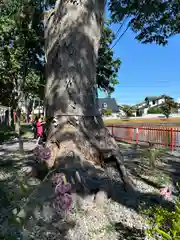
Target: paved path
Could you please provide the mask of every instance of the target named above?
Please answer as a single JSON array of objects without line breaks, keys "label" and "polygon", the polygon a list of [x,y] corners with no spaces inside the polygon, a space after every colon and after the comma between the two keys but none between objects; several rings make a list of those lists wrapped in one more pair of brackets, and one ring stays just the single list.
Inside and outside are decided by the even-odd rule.
[{"label": "paved path", "polygon": [[[10,141],[0,145],[0,155],[2,155],[7,151],[11,152],[15,152],[18,151],[19,147],[18,140],[13,140],[11,141]],[[30,151],[34,149],[35,147],[35,145],[36,141],[31,139],[24,139],[23,141],[24,151],[27,152],[25,151]]]}]

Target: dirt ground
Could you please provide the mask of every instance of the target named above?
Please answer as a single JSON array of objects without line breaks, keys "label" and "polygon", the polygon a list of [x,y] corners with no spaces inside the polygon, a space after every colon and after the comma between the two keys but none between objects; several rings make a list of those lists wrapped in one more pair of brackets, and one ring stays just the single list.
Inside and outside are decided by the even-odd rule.
[{"label": "dirt ground", "polygon": [[[145,238],[144,234],[145,220],[141,213],[142,208],[147,208],[154,203],[163,204],[170,207],[170,202],[162,200],[159,194],[159,189],[167,185],[172,187],[174,197],[176,194],[175,188],[176,182],[180,180],[180,154],[177,152],[172,153],[165,151],[158,158],[153,169],[149,165],[149,161],[147,155],[147,148],[137,148],[134,146],[126,144],[120,144],[120,149],[124,157],[124,162],[137,187],[137,192],[132,192],[124,193],[120,179],[118,174],[112,163],[107,164],[106,172],[101,173],[93,167],[88,165],[86,167],[86,171],[81,171],[79,163],[73,162],[73,166],[69,166],[67,170],[68,174],[76,169],[81,172],[86,185],[90,190],[96,188],[96,183],[102,187],[101,191],[105,191],[108,197],[105,202],[101,200],[101,206],[95,206],[92,202],[92,195],[88,195],[84,196],[79,193],[74,196],[76,200],[78,196],[80,207],[74,206],[67,217],[68,224],[65,226],[64,220],[60,222],[60,217],[52,218],[52,211],[50,197],[52,193],[51,186],[49,182],[42,183],[42,181],[28,176],[30,169],[29,164],[33,159],[33,150],[35,146],[35,142],[31,140],[25,140],[24,145],[25,152],[23,156],[17,152],[18,144],[16,141],[0,145],[0,210],[1,214],[0,219],[0,236],[5,236],[2,234],[16,235],[17,240],[19,236],[32,235],[32,239],[40,240],[41,239],[64,239],[65,234],[68,240],[77,240],[81,239],[86,240],[98,240],[102,239],[106,240],[110,239],[117,240],[139,239],[144,240]],[[23,229],[14,226],[14,222],[12,222],[12,217],[14,213],[14,209],[20,209],[20,215],[25,223]],[[88,176],[89,172],[94,173]],[[60,231],[57,227],[61,228]]]}]

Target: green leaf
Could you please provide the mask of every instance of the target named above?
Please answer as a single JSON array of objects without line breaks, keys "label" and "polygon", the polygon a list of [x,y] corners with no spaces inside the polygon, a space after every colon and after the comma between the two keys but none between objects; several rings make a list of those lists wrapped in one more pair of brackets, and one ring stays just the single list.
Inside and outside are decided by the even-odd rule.
[{"label": "green leaf", "polygon": [[158,229],[155,230],[159,233],[160,233],[164,240],[173,240],[171,236],[162,230]]},{"label": "green leaf", "polygon": [[118,78],[118,72],[120,68],[121,62],[119,58],[114,58],[113,54],[114,55],[113,51],[110,46],[115,38],[114,34],[110,28],[109,24],[105,24],[103,30],[100,42],[100,47],[98,53],[98,59],[96,72],[97,76],[97,83],[99,88],[104,91],[110,94],[114,91],[114,86],[118,84],[119,83]]},{"label": "green leaf", "polygon": [[22,182],[21,181],[19,185],[20,187],[21,193],[25,195],[27,193],[27,189],[26,188]]},{"label": "green leaf", "polygon": [[155,43],[163,46],[167,44],[170,37],[174,35],[179,34],[180,24],[180,1],[176,0],[162,1],[164,0],[144,1],[140,0],[138,1],[132,0],[128,1],[116,0],[111,0],[109,4],[109,9],[111,13],[111,17],[113,22],[123,24],[125,25],[135,33],[135,39],[145,44],[150,43]]}]

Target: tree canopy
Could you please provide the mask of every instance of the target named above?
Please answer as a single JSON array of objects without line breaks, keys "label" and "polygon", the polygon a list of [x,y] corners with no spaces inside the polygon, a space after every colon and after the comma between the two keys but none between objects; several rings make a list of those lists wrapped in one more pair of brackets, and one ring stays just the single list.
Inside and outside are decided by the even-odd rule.
[{"label": "tree canopy", "polygon": [[[11,0],[7,2],[1,2],[0,13],[0,72],[1,94],[0,101],[6,105],[13,103],[17,94],[15,86],[18,78],[23,78],[23,92],[27,94],[43,97],[45,81],[44,60],[44,32],[43,17],[44,11],[55,5],[55,0],[50,0],[45,3],[40,0]],[[170,37],[180,32],[180,0],[172,0],[168,1],[160,0],[131,0],[127,1],[121,0],[110,0],[108,4],[111,15],[111,20],[115,23],[119,23],[121,28],[122,24],[127,24],[126,29],[130,28],[136,35],[136,39],[143,43],[154,43],[165,45]],[[110,28],[109,24],[105,24],[102,34],[99,51],[99,56],[97,66],[97,83],[99,88],[109,93],[114,90],[114,85],[118,84],[118,79],[117,74],[119,70],[121,62],[119,58],[114,58],[113,54],[113,50],[110,46],[115,37]]]},{"label": "tree canopy", "polygon": [[139,41],[143,43],[150,43],[154,42],[158,44],[163,45],[167,44],[169,37],[180,33],[180,0],[131,0],[127,1],[123,0],[112,0],[108,2],[111,15],[113,22],[118,23],[122,23],[127,21],[127,28],[130,28],[136,34],[135,38]]},{"label": "tree canopy", "polygon": [[133,106],[124,104],[125,105],[121,105],[120,108],[126,115],[126,117],[130,117],[134,116],[135,110],[135,108]]},{"label": "tree canopy", "polygon": [[167,118],[169,118],[170,114],[174,112],[177,112],[178,108],[178,104],[175,102],[173,98],[169,96],[165,96],[165,100],[163,104],[160,108],[162,112],[166,117]]},{"label": "tree canopy", "polygon": [[120,68],[121,60],[118,58],[114,58],[114,53],[112,47],[111,49],[111,45],[114,39],[115,39],[115,36],[110,27],[107,21],[107,24],[105,23],[102,33],[101,39],[100,42],[100,46],[98,55],[97,70],[97,83],[99,88],[107,92],[108,93],[112,93],[114,90],[114,86],[119,83],[118,78],[118,72]]},{"label": "tree canopy", "polygon": [[26,1],[16,1],[12,0],[7,3],[1,6],[0,29],[0,54],[1,58],[0,67],[1,94],[0,101],[5,105],[16,105],[17,95],[17,87],[19,84],[19,80],[22,79],[23,84],[21,89],[25,95],[35,95],[42,96],[42,91],[43,85],[45,84],[44,77],[44,70],[43,61],[40,59],[43,55],[43,31],[42,24],[40,20],[40,17],[42,10],[38,2],[32,0],[30,3]]},{"label": "tree canopy", "polygon": [[[41,0],[19,1],[10,0],[7,4],[2,5],[1,10],[0,24],[1,46],[0,45],[1,67],[0,73],[1,79],[1,95],[0,102],[6,105],[8,104],[12,105],[17,95],[15,84],[18,78],[23,78],[24,83],[22,91],[29,96],[38,96],[43,97],[45,81],[44,60],[44,34],[43,15],[43,11],[53,4],[53,2],[42,5]],[[102,34],[97,67],[97,83],[99,88],[109,93],[113,92],[113,86],[118,84],[117,74],[121,63],[120,59],[113,57],[113,51],[110,47],[110,45],[114,39],[114,35],[107,23],[104,27]]]}]

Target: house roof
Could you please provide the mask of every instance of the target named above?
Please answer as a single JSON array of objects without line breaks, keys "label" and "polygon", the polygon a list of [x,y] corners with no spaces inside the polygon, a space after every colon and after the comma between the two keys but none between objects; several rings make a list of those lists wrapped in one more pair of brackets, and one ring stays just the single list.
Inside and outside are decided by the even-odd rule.
[{"label": "house roof", "polygon": [[159,98],[156,96],[147,96],[145,99],[145,101],[147,100],[151,101],[156,100]]},{"label": "house roof", "polygon": [[107,108],[111,109],[113,113],[114,112],[118,112],[119,110],[119,108],[115,99],[116,98],[99,98],[98,101],[99,108],[102,108],[104,103],[108,104],[107,105]]},{"label": "house roof", "polygon": [[149,100],[150,101],[157,100],[165,97],[165,95],[160,95],[162,96],[147,96],[145,99],[145,101]]}]

